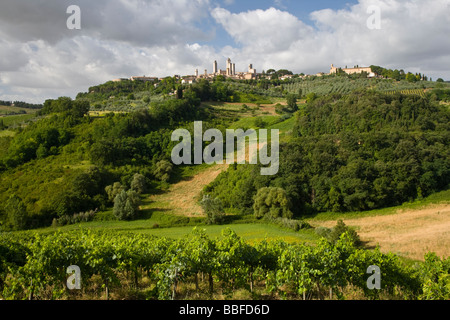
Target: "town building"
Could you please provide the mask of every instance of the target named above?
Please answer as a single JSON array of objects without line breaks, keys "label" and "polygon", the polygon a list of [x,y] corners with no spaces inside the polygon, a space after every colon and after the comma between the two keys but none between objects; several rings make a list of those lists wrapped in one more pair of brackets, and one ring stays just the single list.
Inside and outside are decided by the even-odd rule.
[{"label": "town building", "polygon": [[184,77],[181,82],[183,84],[192,84],[196,82],[197,77],[195,76],[187,76],[189,77]]},{"label": "town building", "polygon": [[139,76],[133,76],[129,79],[132,81],[139,81],[150,82],[157,81],[158,79],[157,77],[153,77]]},{"label": "town building", "polygon": [[213,68],[212,73],[208,73],[206,68],[203,74],[200,74],[197,68],[193,77],[196,79],[212,79],[217,76],[221,75],[227,78],[230,78],[238,80],[251,79],[256,79],[258,75],[252,64],[250,64],[247,72],[236,72],[236,64],[232,62],[229,57],[226,61],[226,70],[218,69],[218,65],[217,61],[213,61]]},{"label": "town building", "polygon": [[353,68],[336,68],[332,63],[331,65],[330,74],[336,74],[338,71],[340,69],[347,74],[351,75],[352,74],[361,74],[362,72],[366,72],[368,75],[368,77],[376,77],[376,75],[372,70],[370,67],[362,67],[356,66]]}]

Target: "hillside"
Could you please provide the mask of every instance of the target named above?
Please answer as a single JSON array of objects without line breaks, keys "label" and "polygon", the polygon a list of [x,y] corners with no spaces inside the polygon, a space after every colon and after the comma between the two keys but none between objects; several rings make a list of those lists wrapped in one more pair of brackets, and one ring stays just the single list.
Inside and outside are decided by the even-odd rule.
[{"label": "hillside", "polygon": [[[236,289],[249,299],[282,299],[286,297],[322,299],[331,292],[332,297],[423,299],[449,296],[439,283],[445,283],[449,235],[448,182],[450,178],[450,130],[449,90],[434,83],[365,79],[338,76],[305,80],[244,82],[224,81],[202,81],[191,86],[178,86],[174,79],[166,78],[157,86],[131,82],[102,84],[78,95],[76,101],[66,97],[46,101],[36,117],[21,128],[8,128],[0,133],[0,286],[5,289],[0,294],[3,298],[23,298],[33,293],[40,299],[74,297],[66,290],[58,290],[64,265],[76,256],[88,280],[84,291],[77,298],[108,298],[110,290],[113,298],[166,299],[174,296],[191,299],[235,297]],[[194,135],[193,121],[203,121],[203,130],[216,128],[224,135],[227,129],[280,129],[279,173],[272,176],[261,176],[261,165],[172,165],[171,152],[177,142],[170,139],[174,129],[184,128]],[[365,264],[376,264],[389,271],[390,277],[380,292],[368,291],[364,283],[357,280],[365,276]],[[440,279],[435,286],[429,286],[429,277]],[[338,230],[337,219],[344,219],[345,227]],[[28,278],[40,287],[27,286]],[[326,230],[336,238],[323,238]],[[183,284],[179,283],[174,274],[183,276]],[[306,282],[300,285],[298,271]],[[421,262],[411,269],[411,261]],[[433,251],[443,258],[438,258],[428,251]]]},{"label": "hillside", "polygon": [[[159,173],[158,165],[169,159],[171,148],[176,144],[170,141],[170,132],[179,127],[192,128],[192,120],[204,120],[204,129],[217,128],[223,132],[228,128],[281,128],[282,150],[281,167],[278,177],[252,177],[255,166],[233,167],[222,173],[207,187],[206,192],[219,197],[226,208],[244,215],[252,212],[253,198],[260,187],[279,187],[286,190],[291,212],[298,218],[317,211],[345,211],[364,210],[397,204],[444,189],[448,180],[448,109],[435,103],[449,100],[445,89],[435,89],[422,96],[375,92],[367,88],[390,88],[396,91],[403,82],[380,79],[363,79],[339,76],[311,79],[244,81],[202,81],[190,87],[178,87],[174,79],[166,78],[156,86],[132,81],[105,84],[90,88],[88,93],[80,93],[75,101],[65,97],[46,101],[38,113],[42,119],[30,124],[23,130],[4,130],[0,137],[2,178],[0,216],[4,228],[27,228],[49,225],[53,219],[95,209],[108,212],[114,201],[104,188],[117,182],[128,191],[135,174],[142,174],[148,186],[153,190],[166,183],[173,184],[184,169],[169,166]],[[367,87],[345,95],[337,93],[311,96],[305,91],[302,98],[288,91],[298,91],[294,85],[306,84],[312,88],[341,86],[351,91],[355,82]],[[430,82],[404,82],[405,86],[446,86]],[[7,208],[9,199],[12,204],[21,203],[21,210],[13,214]],[[188,212],[198,211],[198,205],[189,200],[194,208]],[[295,109],[287,103],[293,96]],[[173,187],[183,186],[183,182],[177,182]],[[161,178],[165,173],[170,181]],[[109,111],[123,110],[115,114]]]}]

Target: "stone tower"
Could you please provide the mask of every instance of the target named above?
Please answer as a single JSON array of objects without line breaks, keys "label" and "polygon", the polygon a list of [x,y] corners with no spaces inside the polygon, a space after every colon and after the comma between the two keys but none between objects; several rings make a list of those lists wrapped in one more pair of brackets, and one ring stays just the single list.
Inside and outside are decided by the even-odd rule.
[{"label": "stone tower", "polygon": [[213,74],[217,74],[218,72],[218,66],[217,61],[214,61],[213,68]]}]

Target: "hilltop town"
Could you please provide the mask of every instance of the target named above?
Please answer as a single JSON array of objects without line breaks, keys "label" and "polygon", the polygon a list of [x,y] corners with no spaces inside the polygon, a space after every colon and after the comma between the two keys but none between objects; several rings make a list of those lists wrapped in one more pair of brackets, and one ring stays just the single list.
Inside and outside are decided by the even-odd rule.
[{"label": "hilltop town", "polygon": [[[236,64],[232,62],[231,58],[228,58],[226,62],[226,69],[219,69],[217,60],[213,62],[212,73],[208,73],[208,69],[204,69],[204,72],[200,73],[198,68],[196,69],[193,75],[187,75],[183,76],[177,75],[173,76],[177,79],[181,81],[182,84],[192,84],[201,79],[206,79],[211,80],[218,76],[222,76],[226,78],[230,78],[236,80],[254,80],[263,78],[271,80],[272,75],[268,72],[264,72],[258,73],[251,63],[248,66],[248,70],[237,72],[236,69]],[[302,73],[296,76],[300,78],[305,78],[315,76],[320,76],[336,74],[342,72],[350,75],[366,73],[368,78],[372,78],[381,76],[373,71],[371,67],[363,67],[355,66],[352,68],[342,68],[336,67],[332,63],[329,73],[320,72],[312,75],[310,74],[306,75]],[[150,77],[143,75],[145,76],[133,76],[129,78],[118,78],[111,81],[117,82],[125,80],[151,82],[161,80],[164,78]],[[287,72],[291,74],[284,74],[278,79],[283,80],[291,78],[295,76],[292,72]]]}]

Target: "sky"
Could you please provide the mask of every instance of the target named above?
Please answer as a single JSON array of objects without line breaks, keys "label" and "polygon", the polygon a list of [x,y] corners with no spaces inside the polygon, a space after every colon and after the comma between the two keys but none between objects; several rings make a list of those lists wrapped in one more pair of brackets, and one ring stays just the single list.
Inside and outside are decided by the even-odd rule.
[{"label": "sky", "polygon": [[[212,72],[213,61],[217,60],[219,68],[225,69],[228,56],[236,65],[236,71],[246,71],[250,63],[259,72],[270,69],[287,69],[296,73],[315,74],[319,72],[329,72],[330,66],[345,67],[378,65],[383,67],[421,73],[435,79],[450,80],[450,0],[236,0],[2,0],[0,4],[0,100],[22,101],[39,103],[62,96],[74,97],[80,92],[87,92],[90,87],[116,78],[145,75],[158,77],[194,74],[195,70]],[[69,29],[66,22],[74,17],[67,9],[71,4],[80,7],[80,29]]]}]

